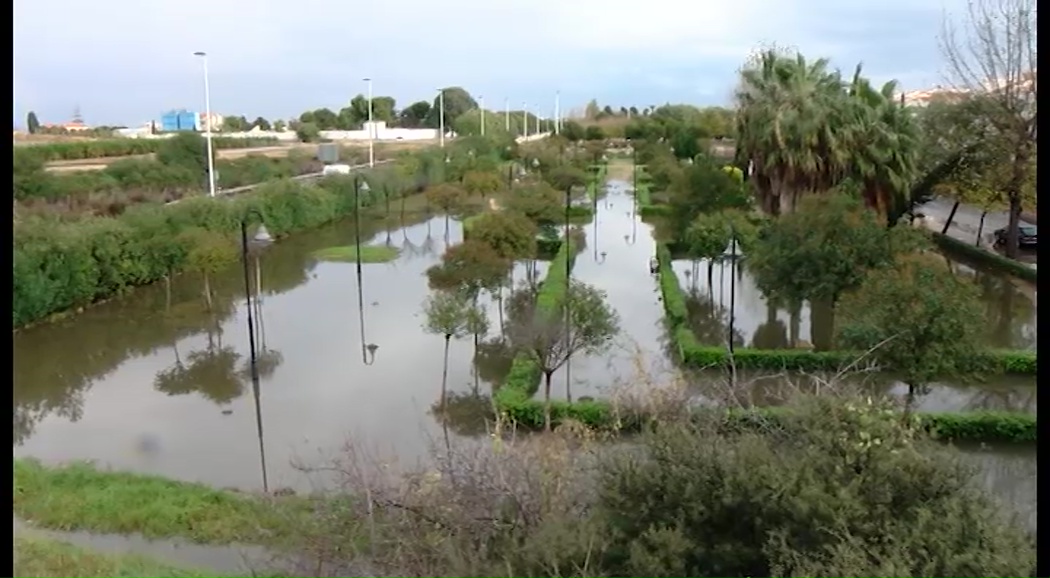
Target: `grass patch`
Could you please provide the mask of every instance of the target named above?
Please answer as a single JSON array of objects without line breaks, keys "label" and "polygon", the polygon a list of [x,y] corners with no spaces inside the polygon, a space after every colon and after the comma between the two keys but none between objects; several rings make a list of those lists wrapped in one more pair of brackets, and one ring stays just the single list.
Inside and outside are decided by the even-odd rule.
[{"label": "grass patch", "polygon": [[[401,252],[398,248],[385,246],[369,246],[360,246],[360,258],[362,263],[385,263],[395,260]],[[356,262],[357,256],[357,247],[352,245],[330,247],[318,250],[313,253],[314,257],[322,261],[341,262]]]},{"label": "grass patch", "polygon": [[112,578],[119,577],[213,577],[217,574],[172,566],[143,556],[125,554],[104,554],[57,540],[43,537],[26,535],[26,531],[20,531],[14,541],[14,575],[22,577]]},{"label": "grass patch", "polygon": [[125,534],[138,533],[148,538],[181,538],[201,544],[251,543],[266,545],[287,536],[294,524],[290,524],[291,518],[307,512],[311,504],[307,498],[293,496],[269,499],[248,494],[217,490],[201,484],[174,481],[160,477],[102,470],[83,462],[49,468],[32,459],[14,459],[15,492],[13,502],[14,512],[19,518],[43,528],[64,531],[84,530],[102,533]]}]

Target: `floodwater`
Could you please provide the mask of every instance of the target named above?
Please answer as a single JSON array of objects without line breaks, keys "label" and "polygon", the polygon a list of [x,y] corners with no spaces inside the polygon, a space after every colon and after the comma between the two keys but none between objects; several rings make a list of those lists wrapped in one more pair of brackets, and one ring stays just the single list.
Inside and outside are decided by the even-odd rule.
[{"label": "floodwater", "polygon": [[[354,263],[318,263],[311,255],[316,249],[354,243],[352,223],[342,223],[279,242],[258,257],[262,298],[257,313],[260,384],[256,390],[248,377],[248,334],[242,270],[238,264],[208,280],[214,295],[211,313],[205,308],[200,275],[187,275],[135,291],[67,319],[14,334],[14,453],[51,463],[90,459],[107,466],[227,487],[308,489],[317,477],[306,476],[292,464],[321,465],[347,444],[378,459],[412,465],[447,435],[436,419],[443,362],[443,337],[423,332],[422,304],[429,293],[424,270],[437,263],[446,246],[463,240],[459,223],[439,217],[387,230],[371,224],[361,235],[368,243],[398,246],[402,253],[394,263],[363,264],[359,287]],[[658,287],[647,266],[655,247],[649,227],[637,217],[626,184],[614,181],[599,201],[596,221],[584,226],[588,246],[577,258],[572,277],[603,289],[620,318],[621,333],[613,350],[603,356],[573,358],[570,369],[574,397],[602,395],[640,371],[660,380],[670,374]],[[492,298],[481,299],[489,311],[490,329],[475,353],[473,339],[452,340],[449,354],[448,436],[464,440],[485,440],[491,386],[504,378],[511,359],[498,338],[500,314]],[[796,315],[769,309],[742,267],[736,283],[736,328],[742,343],[772,347],[810,338],[811,314],[806,308]],[[1007,408],[1035,412],[1034,386],[997,380],[993,387],[936,387],[922,399],[923,409]],[[1005,286],[993,275],[984,278],[994,341],[1020,347],[1035,347],[1035,303],[1022,293],[1012,293],[1007,306],[993,296]],[[1034,485],[1025,477],[1036,468],[1034,451],[1019,458],[998,449],[981,453],[979,461],[995,489],[1010,487],[1012,503],[1035,503]],[[713,268],[714,298],[707,289],[705,265],[696,284],[683,275],[690,263],[675,263],[684,287],[701,286],[694,292],[726,308],[731,269]],[[716,341],[725,335],[724,318],[704,332]],[[553,395],[564,397],[565,369],[554,378]],[[526,276],[520,263],[513,274],[519,282]],[[996,460],[1023,465],[998,468]],[[538,276],[544,276],[547,263],[538,263]]]},{"label": "floodwater", "polygon": [[[58,323],[32,328],[15,334],[15,453],[54,462],[89,458],[114,467],[225,486],[260,488],[266,471],[268,488],[302,488],[307,481],[291,464],[293,460],[316,465],[351,441],[356,450],[406,463],[423,456],[443,433],[430,415],[440,396],[444,338],[423,332],[422,304],[429,293],[424,271],[438,262],[446,245],[463,239],[459,223],[451,220],[447,235],[443,217],[397,230],[363,235],[372,244],[389,243],[403,250],[396,262],[362,265],[363,311],[359,311],[355,264],[316,262],[310,254],[320,248],[353,242],[353,229],[346,223],[275,244],[261,256],[260,386],[257,393],[250,384],[247,360],[249,349],[241,270],[237,265],[212,280],[215,314],[205,312],[201,278],[187,275],[172,282],[170,306],[163,284],[142,289]],[[457,394],[455,408],[471,407],[473,339],[453,340],[449,354],[449,391]],[[371,355],[368,344],[378,345]]]},{"label": "floodwater", "polygon": [[567,365],[555,373],[552,380],[552,397],[565,398],[566,375],[571,380],[573,396],[607,397],[615,389],[647,379],[663,384],[674,373],[673,366],[666,355],[666,334],[663,321],[664,311],[656,278],[649,273],[649,259],[655,255],[655,243],[650,225],[641,222],[635,211],[633,194],[628,183],[611,179],[606,185],[605,193],[594,205],[596,218],[585,229],[588,246],[576,259],[571,278],[597,287],[605,292],[608,305],[617,312],[621,329],[610,350],[595,356],[574,356]]}]

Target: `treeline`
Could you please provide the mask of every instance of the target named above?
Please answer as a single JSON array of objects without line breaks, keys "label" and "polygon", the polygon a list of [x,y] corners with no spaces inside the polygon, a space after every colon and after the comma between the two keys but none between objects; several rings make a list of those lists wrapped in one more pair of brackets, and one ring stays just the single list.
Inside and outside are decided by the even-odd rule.
[{"label": "treeline", "polygon": [[[17,328],[43,319],[55,313],[86,306],[134,287],[157,281],[183,271],[209,272],[224,267],[237,258],[236,237],[240,220],[254,210],[261,214],[270,232],[279,237],[297,231],[313,228],[354,213],[353,177],[329,177],[314,185],[285,180],[263,185],[253,194],[231,199],[193,198],[172,206],[134,205],[117,217],[87,217],[71,222],[35,218],[16,223],[14,243],[13,326]],[[384,201],[384,196],[400,197],[445,180],[445,152],[424,151],[366,173],[371,189],[361,200],[362,208]]]},{"label": "treeline", "polygon": [[[14,147],[14,163],[32,161],[47,162],[129,156],[155,153],[162,149],[167,139],[147,139],[114,138],[110,139],[54,143]],[[279,144],[276,138],[247,138],[213,137],[213,148],[219,150],[264,147]]]}]

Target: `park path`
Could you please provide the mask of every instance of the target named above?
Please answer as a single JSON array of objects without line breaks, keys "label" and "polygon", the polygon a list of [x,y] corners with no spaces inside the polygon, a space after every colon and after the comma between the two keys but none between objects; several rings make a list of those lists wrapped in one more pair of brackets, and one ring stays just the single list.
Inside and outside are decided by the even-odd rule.
[{"label": "park path", "polygon": [[[960,204],[946,235],[970,245],[975,243],[980,226],[981,210],[973,205]],[[919,206],[916,211],[926,216],[922,223],[933,231],[940,233],[950,213],[954,202],[950,199],[938,198]],[[988,212],[985,218],[981,239],[981,246],[992,251],[994,231],[1008,225],[1008,215],[1006,211]],[[1037,254],[1033,251],[1024,251],[1018,260],[1035,268],[1037,261]],[[1029,213],[1021,217],[1032,217]],[[1022,224],[1029,221],[1023,219]]]}]

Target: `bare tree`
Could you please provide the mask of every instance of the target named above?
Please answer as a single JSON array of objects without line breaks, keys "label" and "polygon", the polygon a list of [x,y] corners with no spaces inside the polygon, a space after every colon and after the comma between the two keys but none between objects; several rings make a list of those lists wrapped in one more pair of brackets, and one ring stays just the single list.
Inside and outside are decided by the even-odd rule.
[{"label": "bare tree", "polygon": [[1016,257],[1018,250],[1018,229],[1021,212],[1022,191],[1033,175],[1035,165],[1037,113],[1037,57],[1036,0],[970,0],[963,25],[948,17],[944,21],[941,48],[948,65],[949,82],[972,96],[983,97],[988,103],[984,123],[1006,153],[1010,170],[1003,187],[1009,203],[1009,220],[1006,251],[1008,257]]}]

